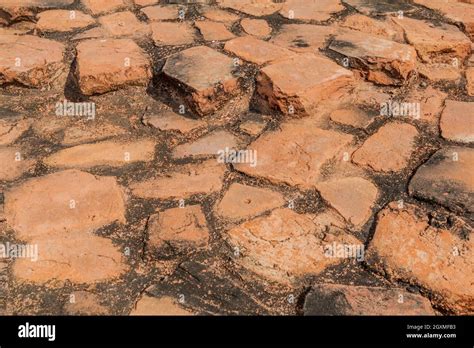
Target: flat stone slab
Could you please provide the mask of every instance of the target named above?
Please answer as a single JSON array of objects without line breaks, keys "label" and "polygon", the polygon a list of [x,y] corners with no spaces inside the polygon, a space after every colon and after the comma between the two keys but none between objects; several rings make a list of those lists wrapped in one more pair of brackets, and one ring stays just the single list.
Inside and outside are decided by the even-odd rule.
[{"label": "flat stone slab", "polygon": [[249,15],[258,17],[270,15],[276,12],[281,8],[282,4],[280,3],[276,3],[271,0],[218,0],[217,2],[221,7],[233,9]]},{"label": "flat stone slab", "polygon": [[186,134],[200,128],[206,127],[206,123],[201,120],[197,120],[188,118],[170,111],[165,111],[160,114],[156,114],[148,115],[144,116],[142,122],[146,125],[155,128],[159,129],[161,131],[176,131],[181,133]]},{"label": "flat stone slab", "polygon": [[446,100],[445,107],[442,113],[440,121],[440,127],[443,138],[454,141],[465,143],[470,143],[474,142],[474,124],[473,120],[474,114],[474,102],[461,102],[450,100]]},{"label": "flat stone slab", "polygon": [[151,30],[149,26],[144,23],[139,21],[136,16],[132,12],[128,11],[124,11],[103,16],[98,19],[99,23],[101,24],[101,28],[105,31],[108,36],[113,37],[143,37],[150,34]]},{"label": "flat stone slab", "polygon": [[342,55],[348,59],[348,65],[363,72],[368,80],[383,85],[399,85],[404,83],[415,69],[417,55],[415,49],[408,45],[398,43],[378,37],[355,31],[347,31],[339,35],[337,35],[330,45],[329,49]]},{"label": "flat stone slab", "polygon": [[253,167],[246,164],[239,163],[234,165],[235,169],[251,176],[262,177],[276,183],[283,183],[303,189],[313,189],[320,178],[320,170],[323,165],[327,161],[336,157],[343,159],[342,149],[353,140],[352,136],[334,131],[317,128],[305,119],[283,123],[278,131],[265,133],[248,146],[247,150],[256,151],[258,158],[257,165]]},{"label": "flat stone slab", "polygon": [[185,93],[190,106],[200,115],[204,115],[215,111],[238,92],[238,80],[233,73],[235,67],[232,59],[210,48],[203,46],[198,46],[183,51],[173,55],[168,58],[163,68],[163,73],[167,76],[185,87],[178,87],[181,91]]},{"label": "flat stone slab", "polygon": [[195,21],[195,25],[199,30],[203,37],[207,41],[224,41],[229,40],[235,38],[235,35],[227,29],[227,28],[223,23],[210,21]]},{"label": "flat stone slab", "polygon": [[279,14],[282,16],[289,19],[304,20],[325,21],[331,18],[332,15],[345,9],[345,7],[341,4],[340,0],[288,0],[284,2]]},{"label": "flat stone slab", "polygon": [[146,16],[150,21],[174,20],[179,19],[179,6],[171,5],[165,6],[159,5],[157,6],[151,6],[142,8],[141,10]]},{"label": "flat stone slab", "polygon": [[38,20],[36,26],[37,29],[43,32],[66,32],[85,27],[95,24],[95,19],[88,15],[80,11],[60,10],[48,10],[38,14]]},{"label": "flat stone slab", "polygon": [[185,199],[197,194],[209,194],[221,190],[226,169],[225,165],[219,163],[214,159],[198,164],[186,165],[178,167],[172,172],[155,177],[142,182],[134,183],[130,187],[134,195],[142,198],[165,199]]},{"label": "flat stone slab", "polygon": [[398,289],[394,288],[390,289],[378,287],[353,286],[334,284],[321,284],[314,287],[305,298],[304,307],[304,315],[311,316],[321,315],[326,316],[362,316],[360,315],[386,316],[427,315],[434,316],[435,312],[432,308],[429,300],[423,296],[409,292],[404,289]]},{"label": "flat stone slab", "polygon": [[306,52],[313,53],[318,52],[319,49],[324,47],[326,42],[332,34],[333,35],[336,31],[334,27],[322,26],[307,24],[284,24],[281,29],[270,41],[275,44],[297,52]]},{"label": "flat stone slab", "polygon": [[268,280],[289,285],[295,284],[306,276],[317,275],[328,267],[339,264],[343,259],[327,257],[324,251],[325,246],[334,243],[338,243],[355,245],[360,243],[356,238],[344,232],[340,223],[332,215],[325,213],[319,215],[303,214],[298,214],[290,209],[284,208],[273,211],[269,216],[261,217],[245,222],[226,233],[226,240],[233,249],[235,256],[234,260],[245,268]]},{"label": "flat stone slab", "polygon": [[308,54],[306,54],[269,65],[261,69],[257,76],[257,81],[256,92],[264,105],[271,109],[275,109],[285,115],[307,115],[316,107],[319,102],[329,98],[334,94],[339,91],[350,86],[353,82],[353,73],[350,71],[341,67],[329,59]]},{"label": "flat stone slab", "polygon": [[360,12],[366,15],[379,15],[399,13],[400,10],[403,13],[409,13],[417,9],[406,0],[392,1],[394,0],[341,0],[345,3],[351,6]]},{"label": "flat stone slab", "polygon": [[31,159],[25,159],[20,147],[6,147],[0,146],[0,162],[2,165],[0,169],[0,181],[11,181],[16,179],[22,176],[23,174],[31,169],[33,169],[35,161]]},{"label": "flat stone slab", "polygon": [[432,223],[428,212],[416,206],[406,204],[403,208],[399,208],[399,202],[393,202],[378,214],[378,221],[374,236],[369,245],[367,253],[367,261],[369,266],[385,274],[392,280],[399,280],[420,286],[433,294],[433,302],[446,310],[452,311],[457,314],[465,314],[472,313],[474,309],[474,289],[471,285],[473,278],[467,275],[474,273],[474,265],[471,254],[474,244],[472,239],[459,237],[463,233],[469,233],[469,227],[458,218],[454,218],[455,223],[450,227],[438,227]]},{"label": "flat stone slab", "polygon": [[97,15],[111,12],[119,10],[124,8],[127,6],[125,0],[80,0],[83,4],[93,15]]},{"label": "flat stone slab", "polygon": [[152,22],[150,25],[152,32],[152,38],[156,46],[184,45],[192,44],[195,40],[195,31],[193,27],[187,23],[169,22]]},{"label": "flat stone slab", "polygon": [[0,85],[8,83],[19,83],[25,86],[39,88],[47,85],[53,82],[57,77],[59,72],[63,71],[65,67],[63,60],[63,54],[65,47],[62,43],[30,35],[0,35]]},{"label": "flat stone slab", "polygon": [[195,157],[204,156],[217,156],[220,151],[224,151],[227,149],[234,149],[238,150],[239,145],[241,142],[236,136],[226,131],[216,131],[198,139],[192,142],[181,144],[174,148],[172,154],[173,158],[183,158],[191,156]]},{"label": "flat stone slab", "polygon": [[118,89],[127,86],[146,86],[151,78],[151,65],[149,59],[146,54],[135,42],[130,39],[97,39],[80,42],[77,46],[77,60],[76,75],[78,79],[79,86],[83,94],[87,95],[100,94]]},{"label": "flat stone slab", "polygon": [[460,147],[448,147],[439,150],[424,164],[418,168],[409,185],[409,191],[412,195],[436,202],[451,209],[465,210],[470,212],[474,212],[474,182],[472,175],[474,168],[474,150],[470,148]]}]

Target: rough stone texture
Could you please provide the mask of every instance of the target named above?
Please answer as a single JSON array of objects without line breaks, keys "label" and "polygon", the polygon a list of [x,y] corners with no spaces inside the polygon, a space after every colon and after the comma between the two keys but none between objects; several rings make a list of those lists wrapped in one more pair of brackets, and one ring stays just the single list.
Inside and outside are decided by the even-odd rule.
[{"label": "rough stone texture", "polygon": [[227,11],[222,10],[213,8],[207,8],[202,11],[202,15],[206,18],[212,21],[233,24],[231,23],[235,22],[241,18],[239,16],[234,14]]},{"label": "rough stone texture", "polygon": [[80,0],[84,5],[93,15],[97,15],[114,11],[124,8],[126,4],[124,0]]},{"label": "rough stone texture", "polygon": [[256,93],[264,102],[269,108],[277,110],[286,115],[307,115],[321,101],[329,98],[338,91],[348,87],[353,81],[353,73],[339,66],[335,63],[326,58],[318,57],[310,54],[306,54],[279,62],[265,67],[261,69],[256,79],[257,80]]},{"label": "rough stone texture", "polygon": [[217,214],[222,217],[234,220],[239,220],[256,216],[268,211],[282,206],[285,202],[282,195],[274,191],[262,188],[249,186],[236,183],[231,185],[226,193],[216,207]]},{"label": "rough stone texture", "polygon": [[255,36],[259,38],[266,38],[271,34],[272,30],[271,28],[265,20],[261,19],[255,19],[245,18],[241,20],[240,24],[243,29],[247,34]]},{"label": "rough stone texture", "polygon": [[404,42],[403,30],[395,25],[394,25],[392,21],[386,20],[385,21],[377,20],[367,16],[359,14],[355,14],[345,18],[345,20],[339,25],[342,27],[363,32],[372,35],[399,42]]},{"label": "rough stone texture", "polygon": [[244,36],[232,40],[226,43],[224,49],[229,52],[245,60],[255,64],[261,65],[273,62],[294,56],[294,53],[284,48],[250,36]]},{"label": "rough stone texture", "polygon": [[468,276],[474,273],[474,265],[472,257],[473,240],[459,237],[456,225],[448,229],[432,226],[427,212],[413,205],[407,205],[401,209],[397,208],[398,204],[394,202],[378,214],[378,222],[374,236],[369,245],[367,258],[369,265],[377,270],[386,274],[390,279],[399,280],[421,286],[433,294],[433,301],[442,307],[458,314],[472,314],[474,310],[474,289],[471,285],[472,277]]},{"label": "rough stone texture", "polygon": [[367,79],[381,85],[398,85],[404,83],[415,69],[417,56],[414,48],[408,45],[398,43],[363,33],[354,31],[352,32],[346,32],[336,36],[334,40],[329,46],[330,50],[338,53],[349,59],[349,65],[354,68],[360,70],[365,73]]},{"label": "rough stone texture", "polygon": [[366,15],[372,15],[391,14],[398,13],[399,11],[403,11],[403,13],[407,13],[412,12],[415,8],[411,4],[406,1],[379,0],[378,0],[343,0],[343,2],[353,7],[358,11]]},{"label": "rough stone texture", "polygon": [[[187,94],[187,101],[199,115],[204,115],[215,111],[233,96],[237,93],[239,85],[238,79],[233,75],[234,65],[232,59],[210,48],[203,46],[198,46],[186,50],[173,55],[168,58],[163,68],[163,73],[170,78],[184,85],[191,92]],[[213,64],[209,64],[212,60]]]},{"label": "rough stone texture", "polygon": [[173,249],[194,248],[192,249],[204,247],[207,245],[209,238],[209,231],[207,225],[206,219],[203,213],[200,205],[189,205],[191,206],[179,207],[165,210],[151,216],[148,222],[148,235],[149,237],[148,246],[156,248],[161,248],[167,245]]},{"label": "rough stone texture", "polygon": [[155,142],[151,140],[143,140],[132,142],[115,141],[111,140],[97,143],[80,145],[62,150],[46,158],[43,162],[49,166],[59,168],[91,168],[97,166],[105,166],[118,167],[137,162],[149,161],[153,160],[155,151]]},{"label": "rough stone texture", "polygon": [[17,36],[19,35],[0,35],[0,85],[8,83],[17,83],[32,87],[42,87],[47,85],[55,80],[64,68],[63,57],[64,45],[58,42],[29,35]]},{"label": "rough stone texture", "polygon": [[376,171],[387,172],[397,172],[406,168],[412,155],[415,150],[415,142],[419,134],[417,130],[414,126],[404,123],[392,122],[381,127],[376,133],[366,140],[364,144],[353,154],[352,159],[354,163],[371,168]]},{"label": "rough stone texture", "polygon": [[106,307],[100,304],[99,302],[98,296],[93,293],[86,291],[74,291],[69,297],[69,301],[65,304],[64,308],[65,312],[69,315],[78,315],[89,316],[106,315],[110,315],[110,310]]},{"label": "rough stone texture", "polygon": [[317,184],[317,188],[323,199],[349,222],[357,227],[364,225],[372,215],[372,209],[378,197],[378,189],[374,184],[364,178],[356,177],[348,177],[345,178],[334,179]]},{"label": "rough stone texture", "polygon": [[249,15],[258,17],[270,15],[276,12],[281,8],[282,4],[280,3],[276,3],[271,0],[217,0],[218,4],[222,7],[229,8],[242,12]]},{"label": "rough stone texture", "polygon": [[335,157],[343,157],[342,151],[343,147],[352,141],[352,136],[334,131],[318,129],[307,119],[282,123],[280,130],[266,133],[249,145],[248,149],[255,151],[258,155],[258,164],[254,167],[244,164],[234,164],[236,169],[252,176],[261,177],[277,183],[283,183],[293,186],[297,186],[303,189],[312,189],[319,179],[321,166],[327,161]]},{"label": "rough stone texture", "polygon": [[441,135],[446,139],[459,142],[466,143],[474,142],[474,103],[466,102],[461,102],[450,100],[446,100],[446,106],[442,113],[440,123]]},{"label": "rough stone texture", "polygon": [[240,143],[239,139],[232,134],[226,131],[218,131],[209,134],[192,142],[179,145],[173,149],[173,158],[182,158],[190,156],[196,157],[201,156],[217,155],[219,151],[225,151],[226,148],[238,150],[239,143]]},{"label": "rough stone texture", "polygon": [[331,113],[330,117],[332,121],[340,124],[347,125],[357,128],[365,128],[373,122],[373,117],[369,116],[366,111],[362,110],[358,108],[344,108],[342,109],[338,109]]},{"label": "rough stone texture", "polygon": [[61,142],[62,145],[67,146],[78,145],[84,143],[97,141],[105,139],[110,137],[123,135],[127,132],[124,128],[109,124],[96,124],[93,128],[88,125],[80,124],[82,125],[72,126],[68,127],[64,132],[64,136]]},{"label": "rough stone texture", "polygon": [[194,24],[199,30],[206,41],[224,41],[232,39],[236,36],[230,32],[223,23],[208,21],[199,21],[194,23]]},{"label": "rough stone texture", "polygon": [[150,24],[152,32],[152,38],[156,46],[179,45],[185,45],[193,43],[195,39],[195,35],[194,30],[190,25],[186,23],[164,22],[153,22]]},{"label": "rough stone texture", "polygon": [[267,123],[249,120],[242,123],[239,128],[246,133],[252,136],[254,136],[259,135],[265,128]]},{"label": "rough stone texture", "polygon": [[151,72],[150,61],[143,51],[136,43],[129,39],[107,39],[103,40],[89,40],[81,42],[77,45],[77,64],[76,73],[81,91],[86,95],[99,94],[115,90],[128,85],[147,85],[151,77]]},{"label": "rough stone texture", "polygon": [[158,129],[162,131],[176,131],[185,134],[197,129],[204,127],[206,125],[204,121],[187,118],[183,116],[177,114],[171,111],[166,111],[159,115],[149,115],[145,116],[142,120],[144,124]]},{"label": "rough stone texture", "polygon": [[450,64],[439,63],[429,64],[423,64],[421,63],[417,65],[418,73],[423,77],[433,82],[448,81],[452,82],[457,83],[461,80],[461,70],[457,67]]},{"label": "rough stone texture", "polygon": [[11,118],[0,118],[0,146],[12,144],[26,132],[30,128],[31,124],[31,120],[27,119]]},{"label": "rough stone texture", "polygon": [[150,21],[174,20],[179,18],[179,7],[171,5],[164,6],[158,5],[160,6],[151,6],[140,9],[146,16]]},{"label": "rough stone texture", "polygon": [[138,183],[132,184],[131,187],[133,194],[139,197],[144,198],[166,199],[173,198],[184,199],[193,195],[203,193],[210,194],[221,189],[223,184],[224,174],[226,170],[225,165],[220,164],[214,159],[198,164],[181,166],[174,171],[170,173]]},{"label": "rough stone texture", "polygon": [[282,16],[289,19],[306,20],[324,21],[331,18],[332,14],[339,12],[346,8],[341,4],[340,0],[287,0],[283,5],[279,13]]},{"label": "rough stone texture", "polygon": [[335,242],[345,244],[360,244],[355,238],[345,233],[337,219],[331,215],[326,213],[318,215],[298,214],[290,209],[279,209],[272,212],[270,216],[261,217],[245,222],[226,233],[228,243],[235,249],[239,250],[239,255],[234,260],[247,269],[269,280],[281,283],[290,284],[306,276],[318,274],[330,266],[338,264],[342,260],[325,256],[324,246]]},{"label": "rough stone texture", "polygon": [[439,150],[424,164],[418,169],[409,184],[409,192],[414,196],[436,202],[449,208],[455,210],[466,210],[470,212],[474,212],[474,182],[472,178],[474,159],[474,150],[470,148],[458,147],[448,147]]},{"label": "rough stone texture", "polygon": [[471,96],[474,96],[474,68],[468,68],[466,71],[466,86],[467,94]]},{"label": "rough stone texture", "polygon": [[108,34],[109,36],[118,37],[137,37],[144,36],[150,33],[150,28],[145,24],[139,21],[133,13],[129,11],[115,13],[100,17],[98,20],[102,27]]},{"label": "rough stone texture", "polygon": [[80,11],[58,10],[51,10],[42,12],[38,16],[38,21],[36,25],[37,29],[43,32],[66,32],[81,28],[83,28],[94,24],[95,20],[90,16]]},{"label": "rough stone texture", "polygon": [[431,306],[430,301],[422,296],[408,292],[403,289],[390,289],[378,287],[351,286],[332,284],[324,284],[315,286],[305,298],[304,307],[304,315],[354,316],[365,315],[384,316],[393,315],[397,316],[418,315],[436,315]]},{"label": "rough stone texture", "polygon": [[129,315],[142,316],[178,316],[193,315],[193,313],[185,309],[178,305],[174,299],[170,297],[157,298],[145,295],[137,302],[136,306]]},{"label": "rough stone texture", "polygon": [[451,63],[454,58],[458,58],[460,62],[470,55],[471,49],[471,40],[455,26],[444,24],[440,26],[435,26],[428,22],[405,17],[402,19],[394,18],[393,21],[403,28],[407,41],[415,47],[419,56],[424,62],[431,63]]},{"label": "rough stone texture", "polygon": [[33,167],[34,161],[30,159],[25,159],[20,148],[16,147],[0,147],[0,163],[2,164],[0,168],[0,181],[9,181],[14,180],[18,178]]},{"label": "rough stone texture", "polygon": [[318,52],[319,49],[324,47],[326,42],[329,38],[329,37],[335,33],[335,29],[333,27],[304,24],[285,24],[278,33],[269,41],[275,44],[297,52],[306,52],[313,53]]},{"label": "rough stone texture", "polygon": [[418,89],[414,90],[407,96],[407,100],[411,100],[416,101],[420,103],[420,116],[419,120],[427,123],[437,127],[439,123],[439,116],[443,108],[446,97],[447,99],[447,94],[430,86],[425,89]]},{"label": "rough stone texture", "polygon": [[13,269],[14,276],[20,279],[37,283],[72,281],[78,283],[86,283],[100,281],[120,276],[127,267],[122,263],[120,251],[107,239],[89,233],[95,229],[115,221],[125,223],[124,194],[113,177],[94,177],[93,175],[75,170],[68,170],[29,180],[21,185],[5,192],[5,214],[8,224],[15,230],[17,238],[38,246],[38,261],[34,262],[24,258],[16,260]]}]

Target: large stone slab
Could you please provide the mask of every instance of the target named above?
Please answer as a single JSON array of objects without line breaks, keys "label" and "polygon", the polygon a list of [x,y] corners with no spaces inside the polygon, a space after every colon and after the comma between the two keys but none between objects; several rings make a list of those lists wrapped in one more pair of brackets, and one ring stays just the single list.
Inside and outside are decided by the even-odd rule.
[{"label": "large stone slab", "polygon": [[282,16],[289,19],[323,21],[330,19],[332,15],[345,9],[345,7],[341,4],[340,0],[288,0],[284,2],[279,14]]}]

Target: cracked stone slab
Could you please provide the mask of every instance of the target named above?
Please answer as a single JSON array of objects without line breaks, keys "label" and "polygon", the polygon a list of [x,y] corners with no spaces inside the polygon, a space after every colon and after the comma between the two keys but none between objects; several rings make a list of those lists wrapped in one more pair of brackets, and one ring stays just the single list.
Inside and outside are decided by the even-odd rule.
[{"label": "cracked stone slab", "polygon": [[233,149],[238,150],[242,141],[230,132],[221,130],[222,131],[217,131],[204,136],[192,142],[181,144],[174,148],[172,154],[173,158],[197,157],[204,156],[217,156],[220,151],[224,151],[227,149]]},{"label": "cracked stone slab", "polygon": [[185,93],[189,104],[200,116],[205,115],[215,111],[239,92],[239,80],[233,73],[235,67],[232,59],[208,47],[202,46],[198,46],[180,52],[169,57],[166,62],[163,68],[163,72],[165,75],[178,83],[177,88]]},{"label": "cracked stone slab", "polygon": [[474,168],[474,150],[471,148],[454,146],[443,148],[437,151],[426,163],[419,167],[409,184],[409,191],[411,195],[436,202],[451,209],[459,209],[474,212],[474,182],[472,175]]},{"label": "cracked stone slab", "polygon": [[341,4],[340,0],[288,0],[284,2],[279,14],[282,16],[289,19],[304,20],[308,21],[312,20],[317,21],[325,21],[331,18],[333,14],[344,10],[346,8]]},{"label": "cracked stone slab", "polygon": [[453,223],[446,226],[436,226],[425,209],[406,203],[402,209],[398,202],[393,202],[378,214],[376,230],[374,236],[369,245],[366,258],[369,266],[387,275],[389,279],[399,280],[420,286],[432,293],[433,302],[445,309],[458,314],[472,314],[474,310],[474,289],[472,285],[472,274],[474,274],[474,264],[472,254],[474,246],[473,240],[461,235],[469,236],[472,229],[465,221],[455,217],[448,217]]},{"label": "cracked stone slab", "polygon": [[376,15],[397,14],[401,11],[403,14],[412,12],[417,9],[409,1],[405,0],[399,0],[395,1],[391,0],[341,0],[345,3],[356,9],[358,11],[366,15]]},{"label": "cracked stone slab", "polygon": [[336,31],[334,27],[305,24],[285,24],[275,36],[270,41],[270,42],[296,52],[306,52],[313,53],[324,47],[326,42]]}]

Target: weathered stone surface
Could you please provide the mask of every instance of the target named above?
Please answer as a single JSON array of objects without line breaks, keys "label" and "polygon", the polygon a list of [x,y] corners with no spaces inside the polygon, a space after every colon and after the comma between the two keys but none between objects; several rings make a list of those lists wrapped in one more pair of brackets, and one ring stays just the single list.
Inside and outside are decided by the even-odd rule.
[{"label": "weathered stone surface", "polygon": [[99,94],[114,90],[129,85],[147,85],[151,77],[151,69],[150,62],[144,51],[133,41],[129,39],[110,39],[98,40],[81,41],[77,46],[77,64],[76,73],[81,91],[86,95]]},{"label": "weathered stone surface", "polygon": [[247,269],[269,280],[286,284],[294,283],[303,277],[318,274],[328,267],[339,263],[342,260],[325,256],[324,246],[334,243],[360,244],[358,240],[344,232],[340,223],[333,215],[325,213],[317,215],[306,214],[302,215],[296,213],[289,208],[274,210],[270,216],[261,217],[245,222],[226,233],[227,242],[235,249],[239,250],[239,255],[234,260]]},{"label": "weathered stone surface", "polygon": [[355,316],[366,315],[384,316],[393,315],[398,315],[402,316],[411,315],[436,315],[431,306],[430,301],[422,296],[408,292],[403,289],[390,289],[378,287],[352,286],[333,284],[322,284],[315,286],[305,298],[304,309],[304,315],[317,315],[344,316],[351,315]]},{"label": "weathered stone surface", "polygon": [[466,86],[467,94],[471,96],[474,96],[474,68],[468,68],[466,71]]},{"label": "weathered stone surface", "polygon": [[332,15],[345,9],[345,7],[341,4],[340,0],[288,0],[284,2],[279,14],[282,16],[290,19],[307,20],[324,21],[330,19]]},{"label": "weathered stone surface", "polygon": [[474,212],[474,181],[472,178],[474,159],[474,150],[469,148],[459,147],[447,147],[438,151],[424,164],[419,168],[410,183],[409,188],[410,194],[432,201],[434,201],[451,209],[459,209]]},{"label": "weathered stone surface", "polygon": [[433,63],[451,63],[454,57],[462,61],[471,53],[471,41],[456,26],[444,24],[436,26],[428,22],[404,17],[403,19],[395,18],[392,20],[403,28],[407,41],[415,47],[419,56],[424,62]]},{"label": "weathered stone surface", "polygon": [[265,212],[282,206],[285,202],[282,195],[274,191],[262,188],[244,185],[237,183],[235,183],[230,186],[228,190],[216,207],[217,214],[222,217],[234,220],[253,217],[261,214]]},{"label": "weathered stone surface", "polygon": [[103,16],[98,19],[103,28],[109,36],[118,37],[139,37],[147,35],[150,33],[150,28],[144,23],[140,22],[137,18],[132,12],[128,11],[124,11]]},{"label": "weathered stone surface", "polygon": [[352,159],[354,163],[371,168],[376,171],[387,172],[397,172],[402,170],[407,167],[412,154],[415,149],[415,141],[419,134],[417,130],[414,126],[404,123],[392,122],[381,127],[376,133],[366,140],[364,144],[353,154]]},{"label": "weathered stone surface", "polygon": [[151,140],[142,140],[134,142],[115,141],[111,140],[97,143],[80,145],[62,150],[46,158],[43,162],[49,166],[59,168],[91,168],[97,166],[103,166],[120,167],[131,163],[154,160],[155,142]]},{"label": "weathered stone surface", "polygon": [[392,21],[386,20],[385,21],[377,20],[367,16],[359,14],[355,14],[345,18],[345,20],[339,25],[342,27],[363,32],[372,35],[399,42],[404,42],[403,30],[395,25]]},{"label": "weathered stone surface", "polygon": [[420,103],[420,121],[428,123],[437,127],[439,123],[439,116],[443,108],[446,97],[447,99],[447,94],[430,86],[425,89],[418,89],[414,90],[407,96],[407,100],[414,101]]},{"label": "weathered stone surface", "polygon": [[64,130],[64,136],[60,144],[67,146],[78,145],[83,143],[92,142],[115,136],[123,135],[126,134],[126,130],[124,128],[120,127],[110,124],[97,124],[93,127],[90,127],[90,125],[81,124],[68,127]]},{"label": "weathered stone surface", "polygon": [[409,13],[415,9],[411,4],[406,1],[379,0],[343,0],[343,2],[353,7],[358,11],[366,15],[375,14],[391,14],[396,13],[398,14],[400,10],[404,13]]},{"label": "weathered stone surface", "polygon": [[0,146],[12,144],[14,142],[26,132],[30,127],[32,122],[28,119],[12,118],[0,118]]},{"label": "weathered stone surface", "polygon": [[152,38],[156,46],[179,45],[185,45],[193,43],[195,38],[195,34],[194,30],[190,25],[186,23],[166,22],[153,22],[150,24],[152,32]]},{"label": "weathered stone surface", "polygon": [[441,116],[440,125],[441,133],[444,138],[450,140],[466,143],[474,142],[474,103],[466,102],[461,102],[450,100],[446,100],[446,106]]},{"label": "weathered stone surface", "polygon": [[271,34],[272,30],[271,28],[265,20],[261,19],[255,19],[245,18],[241,20],[240,24],[243,29],[247,34],[255,36],[259,38],[266,38]]},{"label": "weathered stone surface", "polygon": [[16,260],[13,269],[14,276],[23,280],[38,283],[69,281],[79,283],[85,283],[101,281],[119,276],[125,271],[126,267],[122,262],[121,252],[107,239],[89,233],[95,229],[116,221],[125,222],[125,211],[124,194],[113,177],[94,177],[93,175],[75,170],[68,170],[29,180],[5,193],[5,215],[8,223],[15,231],[18,238],[38,247],[38,259],[35,263],[25,258]]},{"label": "weathered stone surface", "polygon": [[45,39],[30,35],[0,35],[0,85],[7,83],[19,83],[31,87],[40,87],[45,86],[54,81],[58,75],[64,68],[63,58],[64,44],[51,40]]},{"label": "weathered stone surface", "polygon": [[273,62],[294,56],[294,53],[284,48],[250,36],[244,36],[232,40],[226,43],[224,49],[229,52],[245,60],[255,64],[261,65]]},{"label": "weathered stone surface", "polygon": [[139,6],[148,6],[156,4],[160,2],[160,0],[133,0],[136,5]]},{"label": "weathered stone surface", "polygon": [[246,133],[252,136],[255,136],[259,134],[265,129],[267,123],[250,120],[249,120],[242,123],[239,128]]},{"label": "weathered stone surface", "polygon": [[233,33],[229,31],[223,23],[210,21],[195,21],[195,25],[199,30],[203,36],[205,41],[224,41],[229,40],[236,37]]},{"label": "weathered stone surface", "polygon": [[306,189],[314,188],[320,176],[320,168],[327,161],[335,157],[343,156],[342,152],[343,147],[352,141],[352,136],[334,131],[318,129],[307,119],[284,122],[278,131],[269,132],[259,137],[256,141],[249,145],[248,149],[255,151],[258,155],[258,164],[254,167],[244,164],[234,164],[236,169],[252,176],[262,177],[277,183],[285,183],[292,186],[296,186]]},{"label": "weathered stone surface", "polygon": [[444,308],[459,314],[472,314],[474,310],[474,289],[471,285],[472,281],[471,276],[474,272],[474,265],[471,252],[474,246],[472,239],[459,237],[460,231],[456,231],[459,226],[454,226],[448,229],[436,227],[430,224],[428,213],[412,205],[407,205],[403,208],[397,208],[398,203],[394,202],[379,213],[375,234],[369,245],[367,259],[369,265],[379,271],[384,273],[394,280],[400,280],[420,286],[433,293],[433,301]]},{"label": "weathered stone surface", "polygon": [[357,128],[365,128],[372,123],[374,118],[368,115],[367,112],[358,108],[344,108],[342,109],[338,109],[331,113],[330,117],[332,121],[336,122],[340,124],[347,125]]},{"label": "weathered stone surface", "polygon": [[349,61],[350,66],[364,72],[368,80],[383,85],[396,85],[404,83],[412,72],[415,70],[417,54],[414,48],[408,45],[398,43],[363,33],[353,31],[351,32],[346,32],[336,36],[334,40],[329,47],[333,51],[345,56]]},{"label": "weathered stone surface", "polygon": [[418,72],[421,76],[433,82],[448,81],[458,83],[461,79],[461,70],[457,67],[450,64],[439,63],[429,64],[425,64],[419,63],[417,66]]},{"label": "weathered stone surface", "polygon": [[86,316],[99,315],[111,315],[110,311],[106,306],[101,305],[97,295],[93,293],[86,291],[75,291],[69,296],[69,300],[64,307],[65,312],[69,315],[82,315]]},{"label": "weathered stone surface", "polygon": [[219,163],[214,159],[198,164],[181,166],[174,171],[139,183],[131,184],[132,193],[138,197],[145,198],[166,199],[173,198],[184,199],[196,194],[204,193],[209,194],[218,191],[222,188],[224,175],[226,169],[225,165]]},{"label": "weathered stone surface", "polygon": [[273,37],[270,41],[276,45],[284,47],[297,52],[307,52],[314,53],[324,46],[329,37],[335,33],[335,28],[320,25],[304,24],[285,24],[281,29],[278,34]]},{"label": "weathered stone surface", "polygon": [[183,308],[177,304],[177,301],[170,297],[157,298],[146,295],[144,295],[137,303],[135,307],[129,315],[142,316],[176,316],[193,315],[193,313]]},{"label": "weathered stone surface", "polygon": [[149,115],[145,116],[142,120],[144,124],[158,129],[162,131],[176,131],[185,134],[197,129],[204,127],[206,123],[200,120],[191,119],[177,114],[171,111],[165,111],[159,115]]},{"label": "weathered stone surface", "polygon": [[276,3],[271,0],[217,0],[218,4],[222,7],[229,8],[242,12],[249,15],[258,17],[263,16],[270,15],[276,12],[281,8],[282,4],[280,3]]},{"label": "weathered stone surface", "polygon": [[66,32],[74,30],[79,28],[83,28],[94,24],[95,20],[90,16],[80,11],[60,10],[50,10],[42,12],[38,15],[38,20],[36,26],[37,29],[43,32]]},{"label": "weathered stone surface", "polygon": [[474,16],[473,5],[453,0],[446,1],[444,0],[414,0],[415,3],[419,4],[432,9],[436,10],[440,12],[450,20],[457,23],[461,23],[469,34],[472,40],[474,37]]},{"label": "weathered stone surface", "polygon": [[240,142],[238,138],[232,134],[226,131],[216,131],[198,139],[192,142],[179,145],[173,149],[173,158],[182,158],[190,156],[204,156],[217,155],[219,151],[225,151],[225,149],[236,149],[237,151]]},{"label": "weathered stone surface", "polygon": [[307,115],[321,101],[329,98],[335,93],[352,84],[353,80],[353,73],[339,66],[335,63],[328,59],[308,54],[292,58],[264,67],[257,76],[257,80],[256,93],[269,108],[277,110],[286,115]]},{"label": "weathered stone surface", "polygon": [[359,228],[368,221],[372,214],[372,209],[378,197],[378,189],[373,183],[363,178],[357,177],[342,178],[334,179],[317,184],[317,189],[320,193],[323,199],[349,222]]},{"label": "weathered stone surface", "polygon": [[206,219],[203,213],[200,205],[189,205],[191,206],[180,207],[169,209],[150,216],[148,223],[148,231],[149,239],[148,246],[156,248],[161,248],[167,245],[173,249],[194,248],[201,248],[207,246],[209,239],[209,231],[207,225]]},{"label": "weathered stone surface", "polygon": [[0,170],[0,181],[9,181],[14,180],[18,178],[33,167],[34,161],[29,159],[25,159],[20,148],[16,147],[0,147],[0,161],[1,165]]},{"label": "weathered stone surface", "polygon": [[[173,55],[167,60],[163,68],[163,73],[174,80],[184,85],[189,91],[186,96],[189,103],[199,115],[204,115],[215,111],[238,92],[239,83],[237,78],[233,75],[234,65],[232,59],[210,48],[203,46],[198,46],[186,50]],[[208,63],[213,61],[213,65]]]},{"label": "weathered stone surface", "polygon": [[140,9],[146,16],[150,21],[174,20],[179,18],[179,7],[172,5],[164,6],[161,5],[157,6],[151,6]]},{"label": "weathered stone surface", "polygon": [[224,10],[208,7],[202,11],[202,15],[206,18],[212,21],[219,22],[228,23],[232,23],[240,19],[240,17],[234,14]]},{"label": "weathered stone surface", "polygon": [[81,0],[84,5],[93,15],[97,15],[114,11],[116,11],[127,6],[124,0]]}]

